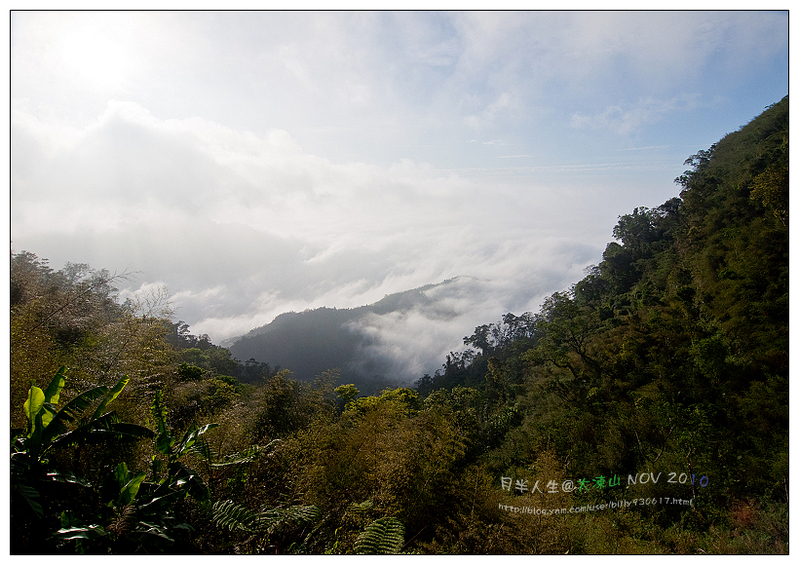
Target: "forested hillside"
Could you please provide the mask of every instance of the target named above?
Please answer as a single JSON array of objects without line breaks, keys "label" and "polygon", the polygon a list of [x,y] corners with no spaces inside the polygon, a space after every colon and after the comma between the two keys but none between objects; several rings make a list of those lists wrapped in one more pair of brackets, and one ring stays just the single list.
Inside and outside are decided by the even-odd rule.
[{"label": "forested hillside", "polygon": [[172,318],[163,296],[120,304],[112,274],[72,264],[56,272],[30,252],[11,255],[11,550],[15,553],[503,553],[788,553],[788,101],[787,96],[747,125],[685,161],[689,168],[678,180],[679,195],[655,209],[637,208],[619,219],[602,259],[580,282],[549,297],[537,313],[507,314],[464,337],[465,350],[449,354],[436,374],[420,376],[413,388],[390,388],[370,397],[329,371],[306,383],[254,359],[244,363]]},{"label": "forested hillside", "polygon": [[333,368],[340,369],[342,379],[357,385],[361,392],[367,394],[378,393],[391,383],[385,378],[386,360],[364,355],[364,350],[375,343],[375,338],[364,333],[361,320],[368,316],[382,316],[400,313],[430,305],[433,301],[425,295],[425,290],[447,285],[450,281],[388,295],[374,304],[349,309],[321,308],[299,312],[290,312],[279,315],[270,323],[232,340],[229,349],[235,357],[243,359],[256,359],[274,366],[289,368],[297,380],[311,382],[317,374]]}]

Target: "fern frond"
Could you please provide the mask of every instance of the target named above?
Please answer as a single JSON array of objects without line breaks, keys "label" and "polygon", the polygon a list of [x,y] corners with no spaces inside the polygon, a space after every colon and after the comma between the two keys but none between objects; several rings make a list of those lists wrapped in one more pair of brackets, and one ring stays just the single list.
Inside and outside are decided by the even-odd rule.
[{"label": "fern frond", "polygon": [[188,451],[197,455],[209,462],[219,458],[205,437],[199,437],[189,449]]},{"label": "fern frond", "polygon": [[211,521],[220,527],[229,529],[230,531],[239,530],[250,532],[254,532],[260,520],[259,514],[243,506],[236,504],[229,500],[214,502],[211,508]]},{"label": "fern frond", "polygon": [[286,525],[291,524],[302,525],[318,521],[322,514],[317,506],[303,506],[299,505],[286,508],[272,508],[257,512],[251,510],[230,500],[214,502],[210,507],[210,520],[219,527],[234,531],[238,530],[250,533],[272,533]]},{"label": "fern frond", "polygon": [[393,517],[384,517],[376,520],[369,524],[366,528],[358,537],[355,542],[355,551],[359,554],[395,554],[400,552],[404,544],[404,525],[397,519]]},{"label": "fern frond", "polygon": [[311,505],[305,506],[301,505],[297,505],[286,508],[273,508],[262,511],[259,516],[259,529],[264,530],[271,534],[288,523],[292,523],[298,525],[302,525],[314,522],[320,519],[321,513],[318,507]]},{"label": "fern frond", "polygon": [[132,529],[135,524],[134,515],[135,517],[135,508],[133,504],[128,504],[115,512],[115,517],[110,524],[105,529],[115,537],[120,537]]},{"label": "fern frond", "polygon": [[[256,445],[249,449],[225,456],[223,460],[212,464],[211,466],[216,468],[253,462],[258,455],[259,454],[266,449]],[[218,460],[219,456],[214,458]]]}]

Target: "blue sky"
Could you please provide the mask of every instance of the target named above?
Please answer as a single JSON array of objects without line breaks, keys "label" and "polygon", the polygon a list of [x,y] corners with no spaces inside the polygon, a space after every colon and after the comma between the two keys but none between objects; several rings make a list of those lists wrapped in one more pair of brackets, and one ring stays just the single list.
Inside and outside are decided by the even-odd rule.
[{"label": "blue sky", "polygon": [[229,12],[16,12],[11,14],[12,249],[32,251],[58,269],[67,261],[136,274],[122,286],[124,296],[167,288],[175,315],[217,342],[268,322],[283,311],[320,307],[352,307],[376,301],[386,294],[458,276],[475,277],[450,299],[461,314],[443,326],[416,314],[370,329],[383,334],[388,349],[422,348],[410,370],[432,372],[476,325],[496,320],[505,312],[536,311],[544,297],[579,280],[587,266],[598,263],[618,217],[638,206],[654,207],[679,193],[673,179],[683,172],[685,159],[741,126],[788,93],[788,12],[563,12]]}]

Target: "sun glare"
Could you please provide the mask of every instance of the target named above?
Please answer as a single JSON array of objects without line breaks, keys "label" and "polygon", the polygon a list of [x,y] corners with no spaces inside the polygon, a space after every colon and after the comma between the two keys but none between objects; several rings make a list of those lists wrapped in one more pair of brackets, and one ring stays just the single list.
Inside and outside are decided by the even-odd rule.
[{"label": "sun glare", "polygon": [[135,55],[127,46],[127,42],[125,37],[99,25],[86,25],[71,29],[63,36],[60,52],[64,67],[72,71],[75,79],[79,81],[86,87],[102,90],[113,90],[125,87],[131,77]]}]

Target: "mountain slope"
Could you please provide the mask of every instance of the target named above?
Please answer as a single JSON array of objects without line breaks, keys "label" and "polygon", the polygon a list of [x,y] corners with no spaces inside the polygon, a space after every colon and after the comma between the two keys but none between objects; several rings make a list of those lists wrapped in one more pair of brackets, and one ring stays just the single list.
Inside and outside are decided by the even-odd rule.
[{"label": "mountain slope", "polygon": [[233,356],[241,360],[253,359],[291,370],[298,380],[309,381],[326,370],[340,369],[343,381],[356,383],[362,388],[362,392],[379,391],[387,382],[385,377],[391,368],[391,361],[376,352],[380,344],[379,332],[369,330],[375,320],[404,316],[414,313],[439,319],[454,315],[445,306],[425,293],[431,290],[457,292],[457,286],[462,277],[389,295],[374,304],[350,309],[323,308],[281,314],[270,323],[252,330],[247,334],[236,339],[228,346]]}]

